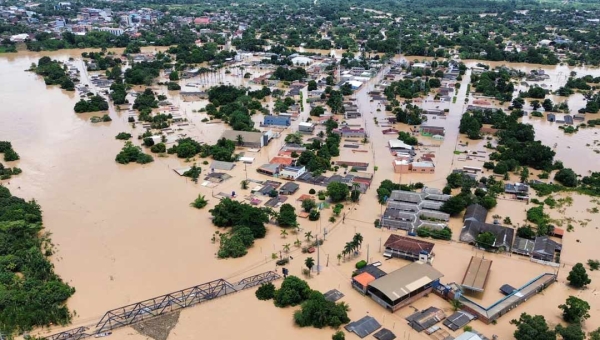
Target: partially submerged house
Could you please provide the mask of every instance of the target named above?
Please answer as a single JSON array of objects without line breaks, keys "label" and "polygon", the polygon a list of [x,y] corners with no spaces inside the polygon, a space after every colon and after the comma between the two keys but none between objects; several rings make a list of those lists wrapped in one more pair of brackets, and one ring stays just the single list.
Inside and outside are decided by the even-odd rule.
[{"label": "partially submerged house", "polygon": [[481,233],[488,232],[492,233],[495,237],[493,244],[487,246],[497,249],[502,248],[506,250],[510,250],[513,243],[514,229],[495,224],[485,223],[489,211],[479,204],[471,204],[466,210],[463,221],[463,227],[460,236],[460,241],[471,244],[476,244],[477,238]]},{"label": "partially submerged house", "polygon": [[424,262],[418,261],[403,267],[369,283],[367,288],[366,295],[371,297],[375,301],[388,310],[394,312],[412,303],[427,294],[431,292],[433,288],[439,286],[439,280],[443,275],[429,264]]},{"label": "partially submerged house", "polygon": [[272,131],[260,132],[241,131],[229,130],[225,130],[221,137],[234,142],[237,144],[247,147],[256,148],[260,148],[267,145],[273,137]]},{"label": "partially submerged house", "polygon": [[562,245],[558,243],[546,236],[536,237],[535,241],[534,248],[530,256],[535,259],[550,262],[554,262],[556,253],[560,253],[562,249]]},{"label": "partially submerged house", "polygon": [[436,244],[419,239],[392,234],[388,238],[384,245],[385,250],[384,251],[383,256],[389,258],[393,257],[400,258],[412,261],[416,261],[421,259],[426,260],[431,256],[433,248]]}]

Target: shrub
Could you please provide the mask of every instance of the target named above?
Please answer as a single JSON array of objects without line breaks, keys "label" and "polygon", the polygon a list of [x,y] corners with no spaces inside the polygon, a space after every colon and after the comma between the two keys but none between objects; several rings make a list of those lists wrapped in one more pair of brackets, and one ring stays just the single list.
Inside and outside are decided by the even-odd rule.
[{"label": "shrub", "polygon": [[120,132],[115,138],[119,140],[129,140],[132,136],[131,134],[124,132]]},{"label": "shrub", "polygon": [[260,300],[269,300],[274,298],[275,294],[275,286],[270,282],[268,283],[264,283],[259,287],[255,293],[256,297]]},{"label": "shrub", "polygon": [[309,190],[309,194],[314,195],[316,192],[314,188],[312,188]]},{"label": "shrub", "polygon": [[367,266],[367,262],[364,260],[360,260],[362,261],[358,261],[355,265],[356,270],[357,269],[361,269]]}]

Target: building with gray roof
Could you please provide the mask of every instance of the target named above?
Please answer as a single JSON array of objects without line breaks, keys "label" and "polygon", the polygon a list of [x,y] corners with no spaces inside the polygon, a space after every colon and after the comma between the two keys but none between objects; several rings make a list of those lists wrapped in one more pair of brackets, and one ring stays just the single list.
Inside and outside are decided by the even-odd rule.
[{"label": "building with gray roof", "polygon": [[485,223],[488,212],[484,207],[478,204],[471,204],[467,209],[464,218],[463,227],[459,238],[461,242],[472,244],[476,244],[477,238],[481,233],[488,232],[492,233],[495,237],[494,243],[490,245],[493,248],[503,248],[507,250],[511,249],[513,243],[514,229],[495,224]]},{"label": "building with gray roof", "polygon": [[401,229],[413,234],[418,228],[425,227],[436,229],[442,229],[447,226],[446,222],[449,221],[450,215],[439,211],[444,202],[448,200],[451,196],[441,194],[438,190],[431,188],[424,188],[420,193],[400,190],[393,190],[387,201],[388,205],[381,219],[381,226],[391,229]]},{"label": "building with gray roof", "polygon": [[367,290],[367,295],[384,307],[392,312],[394,312],[411,303],[430,292],[435,287],[439,286],[439,280],[443,275],[429,264],[424,262],[414,262],[369,283]]}]

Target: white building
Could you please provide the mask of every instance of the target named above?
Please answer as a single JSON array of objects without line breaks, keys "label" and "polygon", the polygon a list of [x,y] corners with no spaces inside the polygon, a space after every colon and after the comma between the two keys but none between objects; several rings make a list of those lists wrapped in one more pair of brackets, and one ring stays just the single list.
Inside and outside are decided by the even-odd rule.
[{"label": "white building", "polygon": [[124,30],[120,28],[104,27],[102,27],[98,29],[99,31],[106,32],[110,33],[116,36],[121,36],[124,32]]},{"label": "white building", "polygon": [[306,172],[306,168],[303,166],[295,166],[297,167],[291,166],[289,166],[284,168],[284,169],[280,171],[280,178],[291,180],[295,180]]}]

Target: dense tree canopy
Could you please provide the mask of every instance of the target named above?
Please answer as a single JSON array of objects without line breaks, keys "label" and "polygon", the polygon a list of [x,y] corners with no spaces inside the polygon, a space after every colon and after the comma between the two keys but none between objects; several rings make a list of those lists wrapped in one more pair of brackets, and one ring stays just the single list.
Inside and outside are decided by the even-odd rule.
[{"label": "dense tree canopy", "polygon": [[47,257],[53,254],[53,248],[47,235],[42,233],[42,218],[41,207],[34,201],[27,202],[20,198],[13,196],[6,187],[0,186],[0,244],[3,264],[0,268],[0,287],[2,294],[0,301],[0,331],[5,335],[31,330],[35,326],[65,325],[70,322],[71,316],[65,304],[66,300],[75,293],[75,289],[66,284],[53,271],[53,266]]}]

